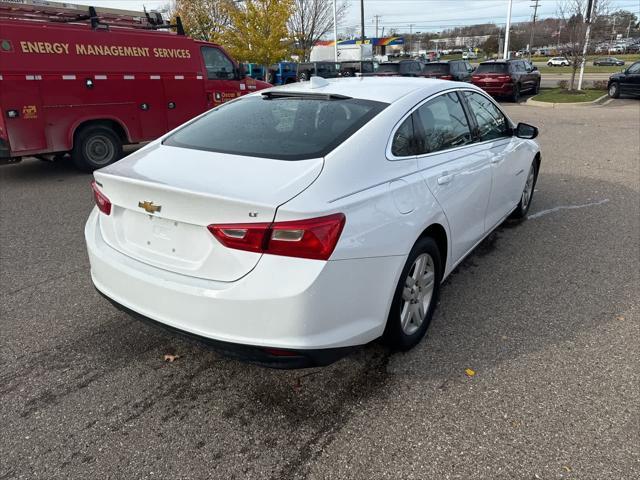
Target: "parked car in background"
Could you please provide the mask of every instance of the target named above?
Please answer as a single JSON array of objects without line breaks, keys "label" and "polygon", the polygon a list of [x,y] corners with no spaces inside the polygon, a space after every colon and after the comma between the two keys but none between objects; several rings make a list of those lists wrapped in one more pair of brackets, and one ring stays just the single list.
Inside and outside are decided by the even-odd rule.
[{"label": "parked car in background", "polygon": [[492,60],[481,63],[474,72],[471,80],[473,84],[478,86],[492,95],[511,98],[516,103],[519,99],[521,94],[525,92],[537,94],[540,88],[541,76],[537,68],[527,61],[523,60],[512,59],[510,60]]},{"label": "parked car in background", "polygon": [[269,67],[269,81],[274,85],[282,85],[297,82],[297,72],[298,64],[294,62],[280,62]]},{"label": "parked car in background", "polygon": [[372,60],[363,60],[361,61],[346,61],[340,62],[340,72],[341,76],[345,77],[349,77],[356,76],[356,74],[367,74],[374,73],[378,64]]},{"label": "parked car in background", "polygon": [[474,69],[468,61],[464,60],[452,60],[450,61],[431,62],[423,65],[422,76],[430,78],[437,78],[445,80],[451,80],[469,82],[471,81],[471,76],[474,70]]},{"label": "parked car in background", "polygon": [[307,81],[313,76],[318,76],[324,78],[336,78],[340,76],[339,64],[326,61],[328,62],[317,62],[299,63],[297,67],[297,79],[300,81]]},{"label": "parked car in background", "polygon": [[253,63],[245,63],[243,65],[247,76],[253,78],[257,80],[264,81],[265,77],[264,67],[260,65]]},{"label": "parked car in background", "polygon": [[468,60],[471,59],[477,59],[478,57],[478,56],[475,52],[471,51],[464,51],[462,54],[462,59]]},{"label": "parked car in background", "polygon": [[569,66],[571,63],[571,61],[565,57],[552,57],[554,58],[550,58],[547,62],[547,66]]},{"label": "parked car in background", "polygon": [[640,96],[640,61],[634,63],[625,70],[623,72],[614,74],[610,78],[608,84],[608,93],[610,97],[617,98],[622,94],[637,96]]},{"label": "parked car in background", "polygon": [[593,63],[594,66],[621,66],[625,65],[625,62],[614,57],[604,57],[606,58],[602,58],[594,60]]},{"label": "parked car in background", "polygon": [[[437,304],[441,284],[468,253],[507,218],[524,219],[531,205],[541,161],[535,126],[514,123],[493,100],[475,86],[412,78],[351,78],[331,82],[315,77],[307,82],[278,87],[228,103],[202,116],[97,173],[92,186],[96,204],[84,228],[93,285],[118,308],[251,361],[281,368],[327,365],[352,349],[381,337],[394,350],[406,351],[418,344],[426,332]],[[525,259],[531,254],[525,247],[509,254]]]},{"label": "parked car in background", "polygon": [[417,77],[422,75],[423,68],[422,63],[416,60],[402,60],[398,62],[384,62],[379,64],[378,68],[373,75],[378,76],[400,76]]}]

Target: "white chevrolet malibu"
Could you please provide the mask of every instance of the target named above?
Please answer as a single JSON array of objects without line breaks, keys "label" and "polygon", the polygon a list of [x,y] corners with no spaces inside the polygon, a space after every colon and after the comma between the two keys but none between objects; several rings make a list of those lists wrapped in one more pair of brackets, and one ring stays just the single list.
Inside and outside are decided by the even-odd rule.
[{"label": "white chevrolet malibu", "polygon": [[490,97],[470,84],[427,79],[370,77],[333,80],[319,79],[258,92],[215,108],[116,163],[94,173],[93,189],[97,206],[87,221],[85,232],[94,287],[119,308],[171,330],[208,342],[215,348],[252,361],[278,367],[327,365],[354,347],[382,337],[393,349],[406,350],[417,344],[424,335],[435,309],[441,282],[476,245],[507,217],[524,218],[529,208],[540,165],[536,128],[522,123],[516,126]]}]

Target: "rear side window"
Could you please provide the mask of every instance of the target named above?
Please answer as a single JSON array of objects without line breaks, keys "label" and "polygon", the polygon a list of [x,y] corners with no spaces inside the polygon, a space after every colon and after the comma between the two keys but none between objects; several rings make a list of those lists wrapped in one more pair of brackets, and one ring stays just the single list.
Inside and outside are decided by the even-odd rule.
[{"label": "rear side window", "polygon": [[234,79],[234,64],[219,49],[212,47],[202,47],[201,50],[204,61],[208,79]]},{"label": "rear side window", "polygon": [[[449,65],[445,64],[426,64],[424,67],[423,71],[428,74],[444,74],[449,73]],[[453,68],[453,63],[452,66]]]},{"label": "rear side window", "polygon": [[392,154],[397,157],[403,157],[415,155],[415,137],[414,130],[413,115],[410,115],[395,132],[392,144]]},{"label": "rear side window", "polygon": [[220,106],[199,119],[185,126],[163,141],[165,145],[239,155],[287,160],[300,160],[324,156],[348,138],[388,105],[384,103],[357,99],[327,99],[316,96],[300,94],[296,96],[280,97],[249,96]]},{"label": "rear side window", "polygon": [[398,73],[400,68],[400,64],[380,64],[378,70],[379,73]]},{"label": "rear side window", "polygon": [[418,154],[425,154],[457,147],[471,143],[472,139],[471,131],[463,108],[460,99],[455,92],[441,95],[419,107],[416,113],[421,128],[422,134],[418,143]]},{"label": "rear side window", "polygon": [[508,73],[508,64],[504,63],[489,63],[483,64],[481,63],[477,68],[475,73],[483,74],[500,73]]},{"label": "rear side window", "polygon": [[510,135],[510,127],[505,115],[486,97],[478,93],[468,91],[463,93],[476,120],[478,131],[480,141],[486,141],[508,136]]}]

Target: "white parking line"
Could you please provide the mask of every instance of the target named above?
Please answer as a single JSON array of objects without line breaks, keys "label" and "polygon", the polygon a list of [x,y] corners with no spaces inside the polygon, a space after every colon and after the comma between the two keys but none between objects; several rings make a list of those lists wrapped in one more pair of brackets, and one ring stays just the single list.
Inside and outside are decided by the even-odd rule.
[{"label": "white parking line", "polygon": [[551,213],[561,210],[567,210],[578,209],[593,206],[601,205],[607,203],[610,199],[604,199],[597,202],[593,202],[585,204],[577,205],[559,206],[549,209],[541,211],[531,215],[528,215],[527,219],[532,219],[540,217],[545,215]]}]

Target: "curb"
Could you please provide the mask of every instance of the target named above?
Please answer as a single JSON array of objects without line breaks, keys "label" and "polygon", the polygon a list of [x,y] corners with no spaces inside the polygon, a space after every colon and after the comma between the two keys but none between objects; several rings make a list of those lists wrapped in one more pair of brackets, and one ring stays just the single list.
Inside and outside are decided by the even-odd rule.
[{"label": "curb", "polygon": [[540,107],[551,108],[574,107],[586,106],[605,103],[607,98],[608,98],[608,94],[605,94],[600,97],[592,101],[586,102],[557,103],[537,101],[533,99],[534,97],[527,99],[525,103],[527,105]]}]

